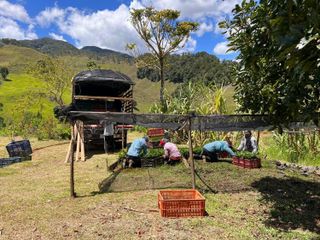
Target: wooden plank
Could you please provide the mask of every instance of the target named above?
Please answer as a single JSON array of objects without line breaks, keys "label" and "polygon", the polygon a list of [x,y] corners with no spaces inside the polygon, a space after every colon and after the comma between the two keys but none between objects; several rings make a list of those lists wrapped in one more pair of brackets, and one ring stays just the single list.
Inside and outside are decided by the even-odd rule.
[{"label": "wooden plank", "polygon": [[70,143],[68,147],[67,155],[66,156],[65,163],[67,163],[71,161],[71,153],[73,141],[74,134],[75,130],[73,125],[71,125],[71,138]]},{"label": "wooden plank", "polygon": [[85,154],[84,136],[83,130],[84,132],[83,122],[81,122],[80,125],[80,131],[79,129],[80,137],[80,141],[81,157],[81,161],[86,161]]},{"label": "wooden plank", "polygon": [[116,97],[100,96],[94,96],[80,95],[76,95],[75,94],[74,99],[79,100],[114,100],[129,101],[133,101],[133,99],[131,96],[130,98],[124,97]]},{"label": "wooden plank", "polygon": [[80,136],[79,131],[76,138],[77,142],[76,149],[76,154],[75,161],[79,161],[80,157],[80,150],[81,152],[80,145]]}]

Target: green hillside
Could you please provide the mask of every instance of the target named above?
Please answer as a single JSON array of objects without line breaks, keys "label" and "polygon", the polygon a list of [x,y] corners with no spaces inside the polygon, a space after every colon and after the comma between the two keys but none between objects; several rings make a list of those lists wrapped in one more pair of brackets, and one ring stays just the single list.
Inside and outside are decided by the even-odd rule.
[{"label": "green hillside", "polygon": [[24,72],[24,68],[30,63],[34,62],[41,59],[41,58],[45,57],[45,55],[37,51],[30,48],[14,46],[15,45],[6,45],[1,47],[0,48],[0,66],[10,67],[9,68],[10,72],[14,72],[15,73],[20,72]]},{"label": "green hillside", "polygon": [[[26,67],[31,64],[45,57],[46,55],[30,48],[12,45],[7,45],[0,47],[0,66],[5,66],[9,68],[10,73],[8,77],[11,81],[2,81],[0,88],[0,103],[3,103],[4,108],[0,115],[6,118],[12,114],[12,110],[18,105],[20,101],[24,102],[26,97],[43,86],[42,81],[26,74]],[[129,76],[136,84],[134,88],[134,96],[137,102],[137,106],[140,111],[147,112],[150,106],[159,99],[159,83],[151,82],[148,80],[136,78],[136,68],[134,64],[129,64],[125,61],[121,61],[117,63],[105,59],[96,60],[97,65],[103,69],[110,69],[121,72]],[[78,72],[86,70],[88,61],[91,61],[90,57],[84,55],[74,56],[70,55],[68,56],[60,56],[68,65],[71,68]],[[31,106],[29,103],[27,107],[34,112],[39,111],[40,107],[44,116],[52,116],[53,112],[52,110],[55,104],[46,99],[42,99],[41,102],[36,102]],[[64,97],[65,103],[67,104],[71,102],[71,83],[70,85],[70,91],[68,91]],[[167,89],[171,92],[176,88],[176,84],[167,83]]]},{"label": "green hillside", "polygon": [[[8,77],[11,81],[2,81],[0,88],[0,103],[3,103],[4,108],[0,115],[7,118],[14,113],[13,109],[20,105],[35,112],[41,110],[44,117],[53,116],[53,107],[57,105],[47,99],[41,99],[39,103],[35,98],[33,102],[27,104],[25,99],[30,96],[31,92],[35,92],[43,86],[42,81],[26,74],[26,67],[47,56],[37,50],[30,48],[13,45],[0,46],[0,66],[5,66],[9,68],[10,73]],[[115,61],[111,59],[105,58],[101,55],[103,51],[96,48],[88,47],[85,51],[98,51],[101,56],[93,61],[102,69],[109,69],[121,72],[129,76],[135,82],[134,91],[134,97],[137,102],[137,108],[139,112],[147,112],[152,104],[159,101],[159,94],[160,82],[155,82],[145,79],[137,79],[137,68],[127,60],[119,60]],[[93,60],[91,55],[71,55],[59,56],[68,66],[76,72],[79,72],[87,69],[87,63]],[[228,101],[228,109],[234,110],[235,106],[232,97],[234,90],[231,86],[225,91]],[[170,93],[174,91],[178,85],[170,82],[166,82],[166,90]],[[71,103],[71,78],[69,91],[65,94],[64,99],[66,104]]]}]

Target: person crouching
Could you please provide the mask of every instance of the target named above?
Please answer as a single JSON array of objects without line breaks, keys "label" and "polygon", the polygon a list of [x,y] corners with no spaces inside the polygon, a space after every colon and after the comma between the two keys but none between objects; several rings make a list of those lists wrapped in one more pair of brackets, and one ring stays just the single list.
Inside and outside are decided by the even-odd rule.
[{"label": "person crouching", "polygon": [[123,163],[123,165],[124,169],[127,165],[130,168],[134,166],[134,167],[138,167],[141,166],[141,156],[143,156],[147,154],[147,151],[149,139],[147,136],[142,137],[144,138],[135,139],[130,146],[128,151],[127,154],[126,159]]},{"label": "person crouching", "polygon": [[170,142],[168,141],[170,140],[163,138],[160,142],[160,146],[163,146],[164,150],[164,154],[163,156],[165,163],[172,165],[173,165],[181,161],[181,154],[178,149],[176,145],[174,143]]},{"label": "person crouching", "polygon": [[203,148],[202,154],[205,161],[208,160],[213,162],[218,161],[218,153],[226,152],[233,157],[235,156],[235,154],[232,150],[232,145],[231,141],[227,141],[214,141],[204,145]]}]

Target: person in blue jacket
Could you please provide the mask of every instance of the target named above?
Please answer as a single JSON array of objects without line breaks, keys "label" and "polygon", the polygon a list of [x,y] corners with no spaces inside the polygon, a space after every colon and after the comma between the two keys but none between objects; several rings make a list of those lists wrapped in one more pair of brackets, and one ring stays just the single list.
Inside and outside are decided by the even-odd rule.
[{"label": "person in blue jacket", "polygon": [[123,166],[125,167],[127,164],[128,163],[128,167],[130,168],[134,166],[139,166],[140,163],[141,165],[141,159],[140,157],[147,154],[147,151],[149,139],[146,135],[145,137],[137,139],[134,140],[130,146],[128,151],[127,154],[127,159],[128,161],[129,162],[124,162]]},{"label": "person in blue jacket", "polygon": [[217,154],[222,152],[226,152],[233,157],[236,155],[232,149],[232,143],[229,141],[213,141],[203,146],[203,150],[202,152],[203,158],[204,160],[208,159],[210,161],[218,161],[218,157]]}]

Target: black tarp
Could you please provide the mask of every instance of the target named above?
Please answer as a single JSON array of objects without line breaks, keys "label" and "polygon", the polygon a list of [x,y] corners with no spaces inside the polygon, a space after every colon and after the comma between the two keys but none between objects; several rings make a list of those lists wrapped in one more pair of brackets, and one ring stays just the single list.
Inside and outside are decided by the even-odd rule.
[{"label": "black tarp", "polygon": [[134,82],[127,76],[121,73],[110,70],[102,70],[99,69],[95,70],[91,70],[83,71],[77,74],[73,79],[74,91],[74,95],[79,95],[100,96],[111,96],[115,97],[120,95],[130,89]]}]

